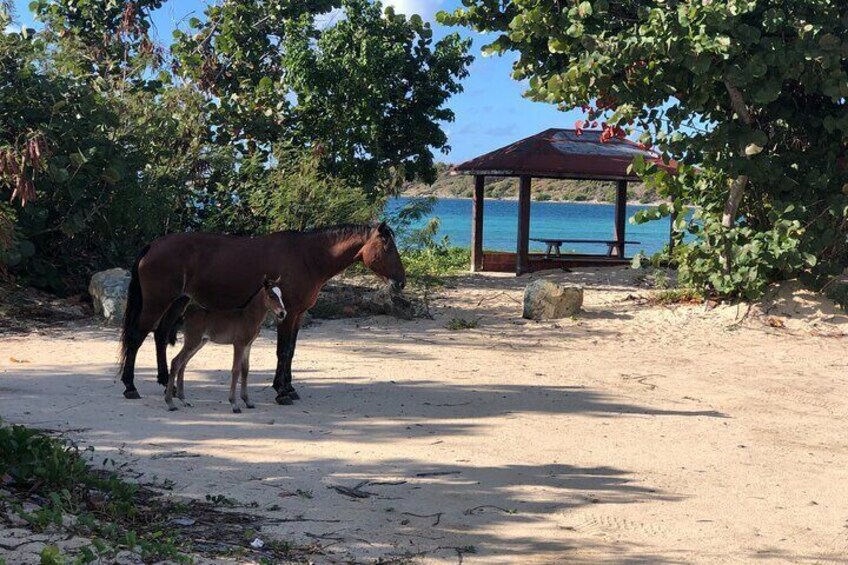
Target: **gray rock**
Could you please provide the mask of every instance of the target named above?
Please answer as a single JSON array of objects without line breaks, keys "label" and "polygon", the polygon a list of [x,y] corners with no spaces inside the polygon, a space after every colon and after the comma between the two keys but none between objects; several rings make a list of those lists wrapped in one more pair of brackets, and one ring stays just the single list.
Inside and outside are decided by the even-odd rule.
[{"label": "gray rock", "polygon": [[583,287],[562,285],[551,281],[541,279],[531,283],[525,288],[523,307],[523,317],[527,319],[539,320],[546,319],[554,319],[570,317],[577,315],[582,307],[583,299]]},{"label": "gray rock", "polygon": [[841,306],[843,310],[848,311],[848,268],[846,268],[842,274],[829,283],[826,289],[826,295],[832,300]]},{"label": "gray rock", "polygon": [[375,313],[388,315],[404,319],[413,319],[415,315],[415,309],[412,303],[400,294],[392,289],[391,285],[386,285],[375,291],[366,295],[365,299],[368,304],[370,309]]},{"label": "gray rock", "polygon": [[114,268],[96,273],[92,277],[88,289],[93,301],[95,314],[102,316],[108,324],[117,324],[122,323],[126,305],[131,272],[121,268]]}]

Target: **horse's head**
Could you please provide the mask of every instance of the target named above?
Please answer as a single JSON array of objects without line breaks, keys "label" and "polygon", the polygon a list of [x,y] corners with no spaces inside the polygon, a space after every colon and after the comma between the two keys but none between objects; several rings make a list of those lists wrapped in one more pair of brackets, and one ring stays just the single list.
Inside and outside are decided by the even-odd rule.
[{"label": "horse's head", "polygon": [[401,290],[405,287],[406,279],[404,267],[394,240],[394,233],[386,223],[383,222],[373,228],[365,244],[360,251],[360,255],[363,262],[373,272],[390,283],[395,291]]},{"label": "horse's head", "polygon": [[273,313],[277,321],[280,322],[287,316],[287,311],[282,298],[282,293],[279,284],[279,279],[273,280],[266,278],[263,285],[263,296],[266,307]]}]

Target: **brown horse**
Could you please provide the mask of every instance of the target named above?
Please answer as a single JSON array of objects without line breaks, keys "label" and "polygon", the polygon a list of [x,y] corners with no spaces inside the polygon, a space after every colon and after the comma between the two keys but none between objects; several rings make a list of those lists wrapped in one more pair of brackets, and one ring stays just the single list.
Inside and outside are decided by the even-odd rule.
[{"label": "brown horse", "polygon": [[166,352],[169,339],[173,342],[174,327],[190,300],[211,311],[243,308],[266,276],[278,279],[288,315],[277,327],[277,366],[273,383],[279,404],[289,404],[299,398],[291,383],[291,366],[302,314],[314,305],[321,287],[330,279],[359,260],[398,291],[405,286],[405,272],[390,228],[384,223],[377,225],[342,225],[300,232],[286,231],[259,237],[244,237],[199,233],[171,234],[158,239],[141,251],[133,266],[121,343],[121,379],[125,386],[124,396],[129,399],[141,398],[134,384],[134,371],[137,352],[147,335],[155,330],[158,382],[165,387],[169,375]]}]

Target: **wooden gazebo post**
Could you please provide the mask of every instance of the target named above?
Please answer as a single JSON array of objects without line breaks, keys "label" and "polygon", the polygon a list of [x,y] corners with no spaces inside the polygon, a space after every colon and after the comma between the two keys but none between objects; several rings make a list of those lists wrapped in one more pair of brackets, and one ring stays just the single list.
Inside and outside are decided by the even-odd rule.
[{"label": "wooden gazebo post", "polygon": [[[475,179],[472,206],[471,271],[515,272],[519,275],[534,271],[577,265],[606,266],[626,264],[627,182],[640,180],[629,168],[636,154],[668,171],[673,171],[676,164],[663,162],[658,155],[627,139],[602,140],[602,132],[598,130],[579,131],[551,128],[474,158],[452,168],[452,174],[474,175]],[[616,190],[613,238],[583,240],[579,239],[545,240],[559,243],[549,246],[548,253],[531,255],[529,251],[532,178],[565,179],[616,182]],[[484,183],[486,178],[519,178],[519,191],[516,250],[515,254],[502,250],[483,253],[483,217]],[[567,242],[607,245],[604,254],[559,254],[560,245]],[[549,252],[556,249],[555,257]]]},{"label": "wooden gazebo post", "polygon": [[485,177],[482,175],[475,175],[474,180],[474,190],[472,204],[472,215],[473,219],[472,224],[471,268],[472,272],[477,272],[482,271],[483,265],[483,225],[484,203],[484,189]]},{"label": "wooden gazebo post", "polygon": [[674,229],[675,224],[677,219],[677,214],[675,206],[674,208],[675,202],[674,196],[671,199],[672,211],[670,215],[669,236],[669,253],[673,252],[675,244]]},{"label": "wooden gazebo post", "polygon": [[521,175],[519,179],[519,207],[518,214],[517,247],[516,274],[520,275],[530,271],[529,250],[530,216],[531,188],[531,177],[528,175]]},{"label": "wooden gazebo post", "polygon": [[619,180],[617,184],[615,208],[614,237],[616,242],[615,249],[615,256],[621,258],[625,257],[625,244],[627,193],[627,181],[623,180]]}]

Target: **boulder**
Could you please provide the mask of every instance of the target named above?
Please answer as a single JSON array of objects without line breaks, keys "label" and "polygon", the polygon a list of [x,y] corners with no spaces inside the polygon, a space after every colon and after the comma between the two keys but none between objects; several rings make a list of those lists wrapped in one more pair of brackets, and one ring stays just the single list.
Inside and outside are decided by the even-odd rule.
[{"label": "boulder", "polygon": [[540,279],[529,284],[525,289],[523,307],[523,317],[527,319],[539,320],[546,319],[555,319],[575,316],[581,309],[583,301],[583,288],[576,286],[566,286],[548,280]]},{"label": "boulder", "polygon": [[846,268],[841,276],[835,277],[828,285],[826,289],[826,295],[832,300],[841,306],[843,310],[848,311],[848,268]]},{"label": "boulder", "polygon": [[356,281],[352,282],[347,280],[331,280],[323,288],[319,294],[317,301],[310,311],[316,319],[332,319],[361,317],[373,315],[387,315],[407,319],[411,319],[419,315],[420,306],[406,297],[392,290],[391,286],[387,285],[377,289],[372,286]]},{"label": "boulder", "polygon": [[364,297],[369,307],[374,313],[387,315],[405,319],[413,319],[415,316],[415,309],[413,303],[399,293],[393,290],[391,285],[386,285]]},{"label": "boulder", "polygon": [[96,273],[92,276],[88,289],[92,298],[95,314],[101,316],[110,324],[120,324],[123,320],[127,299],[131,273],[123,268],[114,268]]}]

